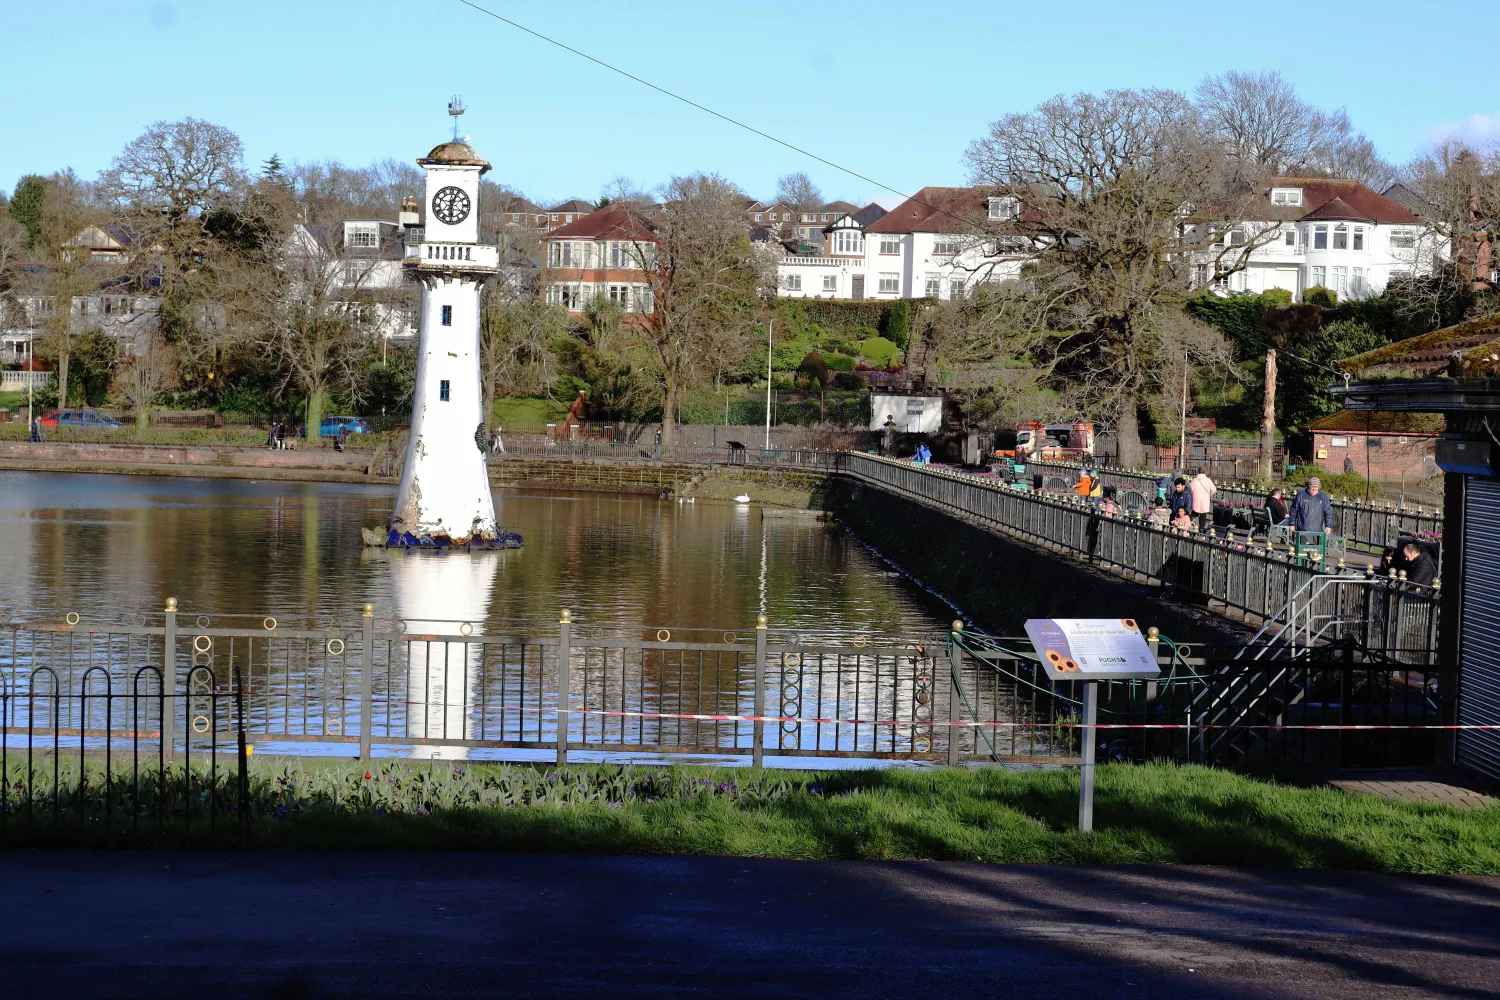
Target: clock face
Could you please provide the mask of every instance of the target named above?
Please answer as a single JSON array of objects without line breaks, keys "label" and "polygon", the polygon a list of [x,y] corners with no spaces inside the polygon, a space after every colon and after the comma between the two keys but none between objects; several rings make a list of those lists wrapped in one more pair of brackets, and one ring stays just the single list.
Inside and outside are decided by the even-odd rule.
[{"label": "clock face", "polygon": [[437,219],[448,225],[456,225],[462,222],[468,217],[471,207],[469,196],[461,189],[455,186],[445,186],[436,192],[432,200],[432,210]]}]

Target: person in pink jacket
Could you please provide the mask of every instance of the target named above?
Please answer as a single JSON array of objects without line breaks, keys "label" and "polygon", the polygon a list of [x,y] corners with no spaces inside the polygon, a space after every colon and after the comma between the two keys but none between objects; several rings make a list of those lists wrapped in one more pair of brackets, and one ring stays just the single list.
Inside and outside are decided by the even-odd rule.
[{"label": "person in pink jacket", "polygon": [[1207,474],[1205,469],[1200,467],[1189,485],[1192,511],[1198,521],[1199,531],[1206,531],[1210,522],[1212,507],[1212,498],[1217,491],[1216,486]]}]

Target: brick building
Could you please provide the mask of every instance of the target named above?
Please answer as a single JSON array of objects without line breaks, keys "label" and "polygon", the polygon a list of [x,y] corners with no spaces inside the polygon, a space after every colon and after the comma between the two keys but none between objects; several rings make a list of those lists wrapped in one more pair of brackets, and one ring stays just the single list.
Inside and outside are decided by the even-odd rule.
[{"label": "brick building", "polygon": [[1352,463],[1353,471],[1374,481],[1391,482],[1415,482],[1438,474],[1435,455],[1436,443],[1444,426],[1442,417],[1434,414],[1391,412],[1358,412],[1343,410],[1310,422],[1308,428],[1312,438],[1312,454],[1317,465],[1330,472],[1343,472],[1347,461]]},{"label": "brick building", "polygon": [[547,304],[564,306],[571,314],[579,314],[588,302],[596,298],[607,299],[628,314],[647,314],[653,311],[653,294],[646,270],[656,245],[651,223],[621,202],[611,203],[543,236],[544,264],[541,282]]}]

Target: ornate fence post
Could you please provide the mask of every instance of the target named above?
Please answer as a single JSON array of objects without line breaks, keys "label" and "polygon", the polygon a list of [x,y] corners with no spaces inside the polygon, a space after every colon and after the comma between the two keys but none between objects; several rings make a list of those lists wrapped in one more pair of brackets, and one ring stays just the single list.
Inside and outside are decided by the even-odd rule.
[{"label": "ornate fence post", "polygon": [[757,616],[756,635],[756,655],[754,673],[754,695],[753,710],[756,720],[753,724],[753,766],[760,769],[763,765],[764,735],[766,658],[767,634],[767,618],[764,614]]},{"label": "ornate fence post", "polygon": [[168,596],[165,603],[164,616],[162,690],[161,741],[165,756],[170,760],[174,752],[176,671],[177,611],[177,598]]},{"label": "ornate fence post", "polygon": [[570,648],[570,637],[571,617],[569,609],[563,608],[560,613],[558,668],[556,762],[559,767],[567,764],[568,727],[571,715]]},{"label": "ornate fence post", "polygon": [[363,608],[362,619],[362,655],[360,689],[360,758],[368,760],[371,756],[372,698],[372,677],[374,669],[374,612],[372,604],[366,603]]},{"label": "ornate fence post", "polygon": [[959,728],[956,724],[962,717],[963,702],[961,684],[962,650],[958,641],[963,628],[962,621],[954,620],[949,638],[949,654],[951,678],[950,688],[947,763],[950,767],[957,766],[959,759]]}]

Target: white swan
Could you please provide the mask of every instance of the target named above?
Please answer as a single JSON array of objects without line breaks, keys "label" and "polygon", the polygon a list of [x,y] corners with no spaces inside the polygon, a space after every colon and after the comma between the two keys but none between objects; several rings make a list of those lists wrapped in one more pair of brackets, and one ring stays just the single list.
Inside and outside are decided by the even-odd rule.
[{"label": "white swan", "polygon": [[746,494],[741,494],[733,498],[736,503],[745,504],[750,502],[751,498]]}]

